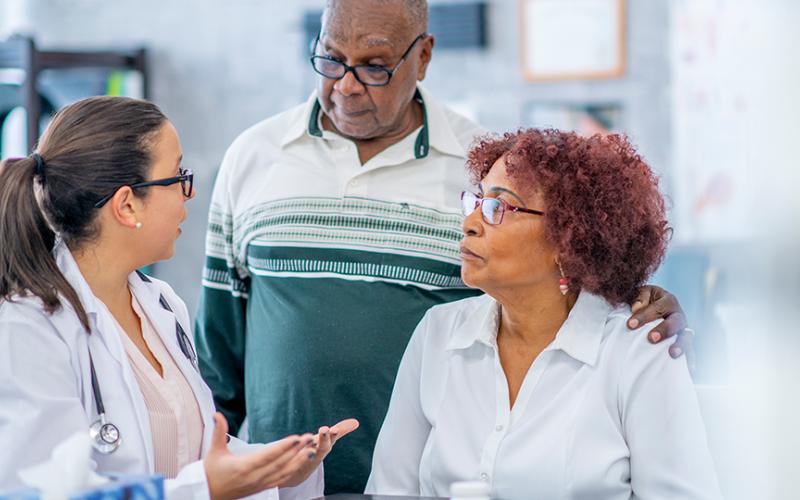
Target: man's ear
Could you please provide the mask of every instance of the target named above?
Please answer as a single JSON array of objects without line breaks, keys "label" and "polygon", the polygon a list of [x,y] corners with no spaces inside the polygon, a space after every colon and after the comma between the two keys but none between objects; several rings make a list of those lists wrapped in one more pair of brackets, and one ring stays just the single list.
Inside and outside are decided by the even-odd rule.
[{"label": "man's ear", "polygon": [[139,215],[138,213],[141,209],[141,201],[135,195],[132,189],[128,185],[118,189],[108,203],[112,216],[120,225],[134,229],[136,228],[139,221]]},{"label": "man's ear", "polygon": [[426,75],[427,68],[432,58],[432,53],[435,42],[435,37],[429,34],[426,38],[420,41],[422,48],[420,51],[420,63],[418,68],[417,81],[423,81]]}]

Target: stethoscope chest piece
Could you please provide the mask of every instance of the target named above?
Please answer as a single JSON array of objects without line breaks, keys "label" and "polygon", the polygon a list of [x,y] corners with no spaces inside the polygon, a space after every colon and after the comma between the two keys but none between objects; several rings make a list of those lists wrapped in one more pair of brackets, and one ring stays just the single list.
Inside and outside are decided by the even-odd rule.
[{"label": "stethoscope chest piece", "polygon": [[101,414],[99,419],[92,424],[89,430],[90,435],[94,449],[103,454],[110,454],[117,450],[121,443],[121,438],[119,430],[115,425],[106,421],[104,414]]}]

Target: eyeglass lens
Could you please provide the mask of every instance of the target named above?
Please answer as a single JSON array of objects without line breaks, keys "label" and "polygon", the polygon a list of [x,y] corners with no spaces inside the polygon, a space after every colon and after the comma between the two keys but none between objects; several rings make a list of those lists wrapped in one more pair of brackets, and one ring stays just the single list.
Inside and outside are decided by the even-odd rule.
[{"label": "eyeglass lens", "polygon": [[181,180],[180,182],[183,194],[187,198],[191,196],[193,187],[193,176],[191,172],[187,170],[181,171],[181,174],[186,176],[186,178]]},{"label": "eyeglass lens", "polygon": [[464,192],[462,199],[462,212],[465,217],[470,215],[480,204],[483,220],[490,224],[499,224],[502,218],[504,212],[502,203],[498,200],[494,198],[481,198],[470,192]]},{"label": "eyeglass lens", "polygon": [[[368,65],[352,67],[356,77],[361,83],[369,84],[377,84],[379,85],[387,83],[389,79],[389,73],[383,68]],[[347,71],[345,66],[340,62],[318,56],[313,59],[313,64],[316,71],[328,78],[336,79],[343,78]]]}]

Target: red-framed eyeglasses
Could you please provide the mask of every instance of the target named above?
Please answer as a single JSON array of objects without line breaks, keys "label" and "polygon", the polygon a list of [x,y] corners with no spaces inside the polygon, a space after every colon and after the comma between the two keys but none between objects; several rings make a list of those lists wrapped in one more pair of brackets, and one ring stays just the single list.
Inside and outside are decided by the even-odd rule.
[{"label": "red-framed eyeglasses", "polygon": [[528,213],[541,216],[545,215],[545,212],[511,205],[499,198],[487,198],[469,191],[463,191],[461,194],[461,206],[463,215],[466,217],[470,215],[480,206],[482,217],[485,222],[492,225],[498,225],[502,222],[505,211]]}]

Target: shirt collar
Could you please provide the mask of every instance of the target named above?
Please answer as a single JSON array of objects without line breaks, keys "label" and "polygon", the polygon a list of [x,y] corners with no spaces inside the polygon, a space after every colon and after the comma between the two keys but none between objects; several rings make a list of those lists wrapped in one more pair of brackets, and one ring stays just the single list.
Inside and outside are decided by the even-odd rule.
[{"label": "shirt collar", "polygon": [[613,307],[603,298],[582,290],[565,323],[559,330],[554,340],[548,348],[552,350],[561,350],[573,358],[584,363],[592,366],[596,364],[605,327],[609,314],[613,311]]},{"label": "shirt collar", "polygon": [[[601,297],[582,290],[566,321],[558,331],[554,340],[545,350],[561,350],[574,359],[591,366],[596,364],[607,319],[613,308]],[[499,322],[500,304],[487,295],[482,297],[478,305],[459,325],[447,345],[446,350],[466,349],[478,342],[491,347],[495,346]]]},{"label": "shirt collar", "polygon": [[290,125],[281,140],[281,147],[283,147],[307,134],[318,137],[322,137],[322,132],[319,126],[319,113],[321,108],[318,101],[316,91],[313,91],[303,106],[301,106],[294,117],[290,121]]},{"label": "shirt collar", "polygon": [[458,325],[446,347],[447,350],[467,349],[477,342],[484,344],[491,347],[495,346],[496,335],[499,327],[499,316],[500,308],[498,303],[488,295],[483,295],[476,300],[477,305]]},{"label": "shirt collar", "polygon": [[[414,146],[414,155],[416,159],[426,158],[431,147],[443,153],[463,158],[466,158],[466,150],[459,142],[456,137],[442,107],[422,86],[418,84],[414,99],[422,103],[423,115],[423,125],[417,134]],[[316,91],[314,91],[301,109],[301,114],[295,118],[281,140],[281,146],[283,147],[305,135],[322,139],[323,133],[320,123],[321,106],[317,97]]]},{"label": "shirt collar", "polygon": [[426,127],[428,130],[430,146],[436,149],[442,153],[462,158],[466,158],[466,147],[459,142],[443,107],[422,85],[417,85],[417,97],[421,99],[425,113],[426,121]]}]

